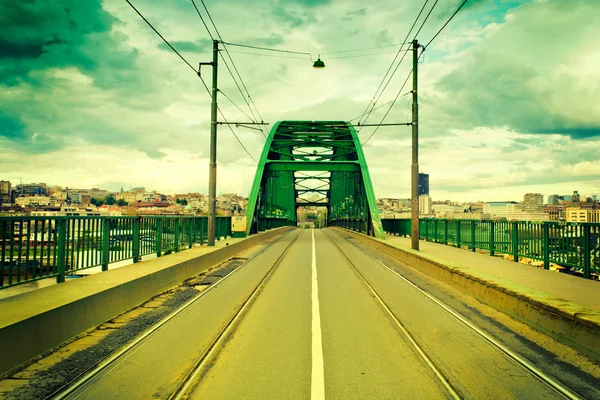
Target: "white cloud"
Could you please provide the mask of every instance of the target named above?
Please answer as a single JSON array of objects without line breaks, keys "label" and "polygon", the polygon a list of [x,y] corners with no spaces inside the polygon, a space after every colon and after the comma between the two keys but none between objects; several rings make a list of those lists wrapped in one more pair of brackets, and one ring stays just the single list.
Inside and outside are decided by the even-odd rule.
[{"label": "white cloud", "polygon": [[[588,41],[600,34],[596,2],[589,0],[563,11],[564,2],[557,0],[527,4],[491,19],[481,17],[485,12],[498,13],[487,1],[463,10],[426,53],[424,64],[420,64],[421,170],[430,173],[432,196],[460,200],[521,198],[528,191],[598,193],[598,156],[590,149],[599,147],[598,139],[574,140],[564,135],[536,134],[521,128],[534,117],[550,127],[568,121],[567,128],[598,124],[600,77],[600,54]],[[47,152],[33,153],[0,136],[2,178],[45,181],[66,186],[140,185],[166,192],[206,191],[210,100],[198,78],[174,53],[158,48],[161,41],[124,1],[108,0],[102,6],[122,21],[113,28],[122,38],[121,47],[134,53],[140,86],[100,87],[92,75],[68,67],[37,72],[49,77],[49,86],[40,89],[24,83],[1,91],[2,110],[11,112],[25,122],[38,142],[50,143]],[[338,2],[311,8],[294,5],[295,15],[283,15],[276,2],[265,0],[246,8],[231,0],[208,4],[225,40],[241,42],[283,36],[281,47],[315,54],[401,42],[423,1],[382,1],[372,5],[356,0]],[[262,117],[269,123],[285,119],[351,119],[362,113],[394,56],[390,53],[360,58],[335,59],[333,54],[322,56],[327,66],[322,70],[312,70],[310,59],[288,59],[234,53],[245,49],[228,47]],[[365,148],[377,196],[409,196],[410,127],[381,128]],[[141,0],[134,3],[169,40],[199,43],[208,38],[191,4],[171,5]],[[256,167],[225,126],[219,126],[219,190],[248,194]],[[250,114],[223,63],[219,71],[219,88]],[[237,128],[239,138],[256,159],[260,154],[264,140],[260,132]],[[387,122],[406,122],[410,117],[410,96],[401,97],[387,118]],[[378,104],[392,100],[410,70],[407,58]],[[230,121],[247,121],[247,117],[220,95],[220,107]],[[184,53],[194,67],[201,61],[210,61],[210,51]],[[421,41],[429,38],[446,19],[431,20],[420,35]],[[379,122],[387,107],[374,111],[368,122]],[[501,75],[490,75],[491,68],[506,65]],[[205,67],[202,75],[209,84],[211,68]],[[366,127],[361,134],[363,141],[373,130]],[[502,93],[502,85],[511,87],[511,93]],[[468,86],[475,80],[480,87]]]}]

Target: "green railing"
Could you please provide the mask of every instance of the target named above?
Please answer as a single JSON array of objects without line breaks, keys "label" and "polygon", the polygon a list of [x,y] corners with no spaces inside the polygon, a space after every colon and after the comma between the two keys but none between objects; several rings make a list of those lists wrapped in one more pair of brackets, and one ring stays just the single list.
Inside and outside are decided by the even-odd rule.
[{"label": "green railing", "polygon": [[285,226],[295,226],[296,222],[286,218],[268,217],[263,217],[259,219],[258,226],[258,231],[264,231]]},{"label": "green railing", "polygon": [[367,232],[368,224],[367,220],[362,219],[346,218],[338,218],[327,221],[327,226],[340,227],[360,232],[365,233]]},{"label": "green railing", "polygon": [[[598,279],[600,272],[600,223],[582,223],[546,222],[474,220],[442,219],[428,219],[420,219],[420,237],[425,240],[475,251],[479,249],[487,251],[490,255],[501,254],[510,254],[517,263],[521,257],[541,261],[547,270],[552,262],[565,268],[570,272],[587,278]],[[390,235],[411,236],[411,219],[382,219],[383,230]]]},{"label": "green railing", "polygon": [[[56,277],[58,283],[65,281],[65,275],[72,275],[81,270],[100,266],[104,272],[110,263],[127,260],[139,261],[142,256],[156,254],[157,257],[186,248],[191,248],[193,244],[203,244],[207,239],[208,217],[166,216],[134,216],[102,217],[0,217],[0,289],[45,278]],[[231,236],[231,217],[216,217],[216,238]]]}]

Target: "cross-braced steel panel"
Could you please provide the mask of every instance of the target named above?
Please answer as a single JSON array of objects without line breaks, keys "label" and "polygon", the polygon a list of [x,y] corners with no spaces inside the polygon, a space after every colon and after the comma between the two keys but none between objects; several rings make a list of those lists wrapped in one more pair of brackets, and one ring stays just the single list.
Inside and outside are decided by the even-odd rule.
[{"label": "cross-braced steel panel", "polygon": [[260,159],[251,192],[247,209],[248,225],[248,234],[279,226],[297,224],[297,208],[309,206],[325,207],[327,211],[327,220],[329,225],[339,225],[342,220],[345,225],[366,232],[380,238],[384,236],[373,189],[363,151],[353,126],[343,121],[280,121],[273,126],[268,137]]}]

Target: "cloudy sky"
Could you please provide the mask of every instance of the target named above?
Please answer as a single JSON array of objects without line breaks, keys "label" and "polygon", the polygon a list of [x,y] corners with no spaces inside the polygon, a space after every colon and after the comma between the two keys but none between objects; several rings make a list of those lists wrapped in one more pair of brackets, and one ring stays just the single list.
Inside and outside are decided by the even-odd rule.
[{"label": "cloudy sky", "polygon": [[[124,0],[0,0],[0,180],[38,182],[73,187],[100,187],[115,190],[133,185],[168,193],[207,192],[210,99],[196,74],[164,44]],[[471,0],[426,51],[420,63],[420,170],[429,174],[433,200],[520,200],[526,192],[600,194],[600,21],[599,0]],[[326,68],[313,70],[310,57],[229,46],[230,54],[263,120],[270,123],[285,119],[350,120],[363,114],[425,0],[377,0],[204,0],[224,41],[322,55]],[[210,60],[212,43],[190,0],[131,0],[133,4],[193,66]],[[410,127],[381,127],[364,147],[377,197],[410,197]],[[256,165],[227,128],[221,125],[218,136],[218,192],[248,194]],[[459,0],[439,0],[417,38],[426,44],[459,5]],[[395,97],[410,70],[409,53],[376,105],[383,105]],[[261,131],[233,128],[250,154],[257,159],[265,141]],[[249,114],[245,101],[226,69],[221,64],[219,89]],[[410,96],[402,96],[393,107],[385,122],[407,122],[410,117]],[[247,121],[248,117],[221,95],[220,108],[229,121]],[[367,123],[379,123],[387,106],[372,112]],[[364,141],[375,129],[365,127],[360,134]],[[210,82],[210,68],[204,67],[203,76]]]}]

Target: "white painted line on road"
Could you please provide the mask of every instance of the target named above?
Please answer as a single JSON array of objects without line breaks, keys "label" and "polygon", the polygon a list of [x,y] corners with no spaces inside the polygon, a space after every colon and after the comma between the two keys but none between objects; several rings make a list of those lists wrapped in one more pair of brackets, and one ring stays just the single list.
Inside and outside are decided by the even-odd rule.
[{"label": "white painted line on road", "polygon": [[320,314],[320,310],[318,294],[318,285],[316,263],[316,253],[315,246],[314,229],[311,229],[312,239],[312,327],[312,362],[311,385],[311,400],[325,400],[324,381],[324,368],[322,342]]}]

